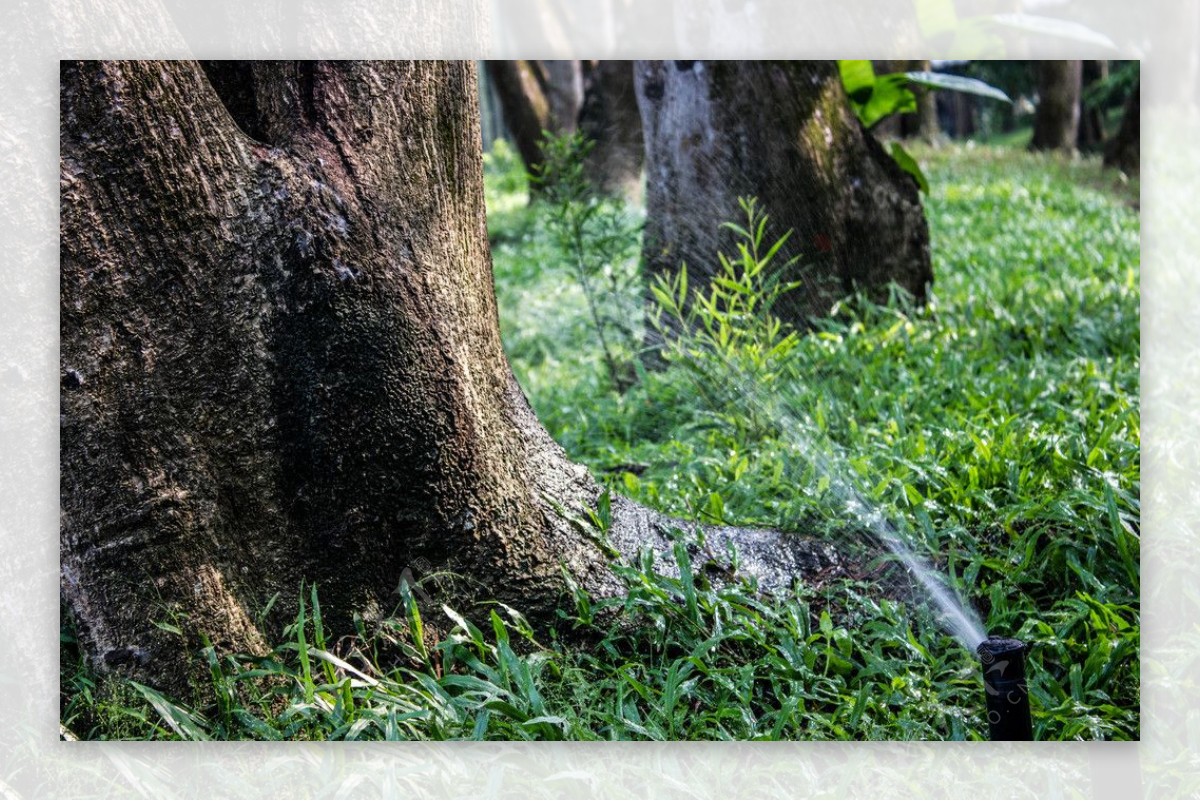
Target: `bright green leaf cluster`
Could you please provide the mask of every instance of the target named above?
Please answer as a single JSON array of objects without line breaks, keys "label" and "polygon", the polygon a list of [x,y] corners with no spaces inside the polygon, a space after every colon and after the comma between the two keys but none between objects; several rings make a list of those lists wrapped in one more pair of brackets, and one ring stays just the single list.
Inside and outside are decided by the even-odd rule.
[{"label": "bright green leaf cluster", "polygon": [[[893,114],[913,113],[917,110],[916,97],[908,86],[916,85],[931,89],[954,91],[1011,103],[1011,99],[1002,91],[978,79],[926,71],[902,72],[876,75],[871,60],[838,60],[838,66],[842,82],[852,108],[864,127],[870,128]],[[897,164],[914,178],[922,192],[929,192],[929,184],[918,163],[899,142],[892,142],[891,153]]]}]

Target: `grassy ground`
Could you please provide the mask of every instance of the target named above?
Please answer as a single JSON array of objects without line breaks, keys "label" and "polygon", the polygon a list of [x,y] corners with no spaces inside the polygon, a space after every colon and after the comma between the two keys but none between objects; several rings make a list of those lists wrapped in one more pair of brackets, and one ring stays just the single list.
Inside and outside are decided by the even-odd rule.
[{"label": "grassy ground", "polygon": [[[1102,174],[1096,164],[980,147],[916,151],[933,186],[926,201],[938,283],[929,305],[849,303],[808,337],[759,331],[775,349],[765,357],[752,338],[677,354],[622,394],[614,391],[584,295],[561,242],[547,231],[546,214],[525,204],[525,185],[510,155],[492,158],[488,174],[489,219],[504,341],[522,385],[552,435],[614,490],[671,513],[815,532],[874,564],[886,561],[847,510],[847,488],[891,519],[917,552],[945,571],[993,630],[1032,641],[1030,689],[1039,739],[1137,738],[1139,722],[1139,262],[1136,188]],[[628,594],[605,602],[578,592],[564,603],[556,633],[534,635],[516,609],[464,610],[451,634],[435,644],[416,636],[430,610],[409,602],[390,623],[338,648],[325,640],[315,593],[270,658],[254,660],[206,651],[218,701],[204,710],[187,709],[135,685],[95,681],[66,647],[63,666],[64,719],[81,737],[670,739],[693,738],[976,739],[985,731],[977,664],[919,602],[889,600],[868,580],[801,585],[787,598],[766,599],[745,584],[712,588],[694,571],[680,542],[678,579],[655,575],[647,563],[619,567]],[[604,301],[639,309],[644,299],[629,287],[638,242],[631,232],[597,270]]]}]

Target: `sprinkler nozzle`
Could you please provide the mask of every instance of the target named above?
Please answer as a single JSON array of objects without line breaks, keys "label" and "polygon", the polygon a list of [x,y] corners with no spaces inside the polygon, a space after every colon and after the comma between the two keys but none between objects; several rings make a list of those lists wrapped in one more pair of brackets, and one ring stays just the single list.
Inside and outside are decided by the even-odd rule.
[{"label": "sprinkler nozzle", "polygon": [[992,635],[975,649],[981,659],[986,695],[986,705],[989,728],[989,739],[995,741],[1029,741],[1033,740],[1032,725],[1025,671],[1025,656],[1029,647],[1020,640]]}]

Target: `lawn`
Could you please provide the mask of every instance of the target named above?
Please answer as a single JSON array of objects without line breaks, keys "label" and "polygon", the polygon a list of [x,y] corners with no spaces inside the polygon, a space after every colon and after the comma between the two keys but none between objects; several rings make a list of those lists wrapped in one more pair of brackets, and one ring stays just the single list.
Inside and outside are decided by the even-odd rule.
[{"label": "lawn", "polygon": [[[543,423],[572,458],[587,465],[610,489],[666,512],[707,522],[765,525],[825,538],[861,568],[855,573],[801,582],[786,596],[766,597],[745,581],[707,584],[682,536],[673,551],[677,572],[659,576],[649,562],[616,566],[628,591],[619,598],[566,597],[555,631],[533,631],[517,609],[427,609],[411,597],[390,623],[367,630],[348,649],[326,642],[315,591],[270,657],[254,659],[206,650],[217,701],[198,711],[133,684],[97,680],[80,665],[64,628],[63,719],[86,738],[979,739],[986,731],[977,661],[949,634],[874,538],[852,501],[877,512],[916,553],[944,573],[993,631],[1032,642],[1030,688],[1037,739],[1137,739],[1139,731],[1139,231],[1136,188],[1100,171],[1098,163],[990,147],[913,149],[932,185],[926,199],[936,280],[931,301],[919,308],[900,295],[883,305],[852,297],[805,336],[773,329],[752,315],[725,315],[735,334],[717,343],[696,335],[619,393],[571,253],[542,205],[528,205],[524,176],[503,147],[488,159],[487,197],[502,334],[515,373]],[[636,277],[638,211],[608,206],[605,258],[592,272],[593,298],[628,322],[653,301]],[[609,328],[610,348],[629,362],[643,332]],[[451,620],[442,636],[420,637],[431,616]],[[585,524],[604,534],[604,505]]]}]

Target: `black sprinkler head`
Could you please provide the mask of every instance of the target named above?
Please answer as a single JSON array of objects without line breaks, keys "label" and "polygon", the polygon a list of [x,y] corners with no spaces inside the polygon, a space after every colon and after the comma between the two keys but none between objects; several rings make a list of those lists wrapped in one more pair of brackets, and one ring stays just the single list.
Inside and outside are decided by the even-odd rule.
[{"label": "black sprinkler head", "polygon": [[1029,647],[1020,640],[995,636],[991,636],[976,648],[981,660],[986,693],[986,705],[989,728],[989,739],[995,741],[1029,741],[1033,740],[1032,725],[1025,671],[1025,656]]}]

